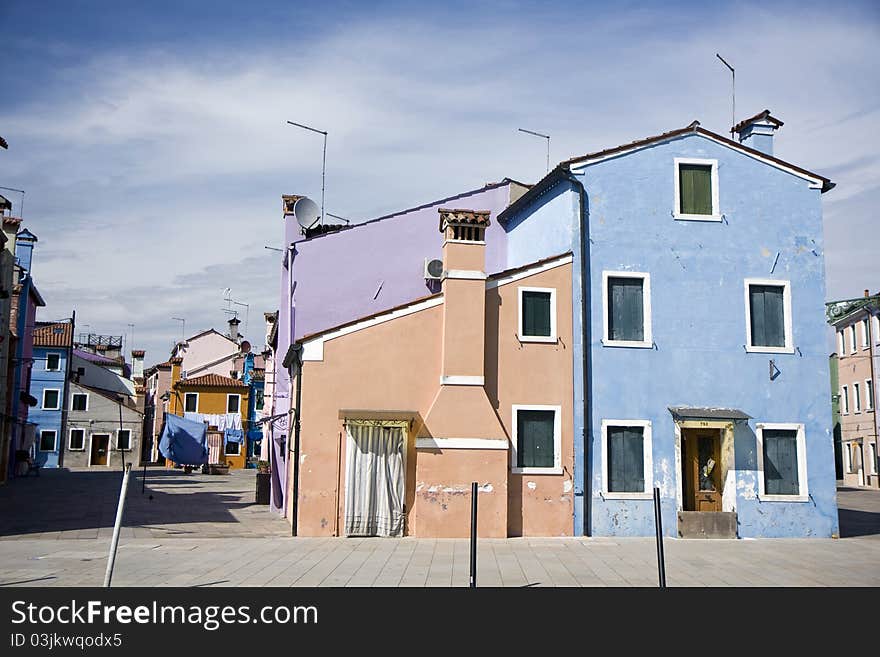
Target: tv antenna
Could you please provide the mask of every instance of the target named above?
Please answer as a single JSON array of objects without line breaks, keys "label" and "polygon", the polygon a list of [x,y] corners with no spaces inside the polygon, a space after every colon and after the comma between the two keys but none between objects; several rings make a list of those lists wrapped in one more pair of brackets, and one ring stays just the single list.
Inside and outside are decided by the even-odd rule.
[{"label": "tv antenna", "polygon": [[321,218],[323,220],[324,211],[325,189],[326,157],[326,150],[328,133],[309,126],[288,120],[287,123],[294,126],[319,134],[323,135],[323,147],[322,170]]},{"label": "tv antenna", "polygon": [[238,311],[232,307],[234,305],[243,306],[246,312],[245,327],[244,335],[247,335],[248,330],[249,308],[248,304],[236,301],[231,296],[231,288],[224,288],[224,299],[227,303],[227,308],[222,309],[224,313],[230,314],[237,319]]},{"label": "tv antenna", "polygon": [[547,172],[551,171],[550,170],[550,136],[540,133],[526,129],[518,128],[518,131],[535,136],[546,139],[547,153],[546,160]]},{"label": "tv antenna", "polygon": [[736,124],[735,117],[735,69],[716,52],[716,57],[729,69],[732,75],[732,112],[731,127],[730,131],[732,140],[734,136],[734,128]]}]

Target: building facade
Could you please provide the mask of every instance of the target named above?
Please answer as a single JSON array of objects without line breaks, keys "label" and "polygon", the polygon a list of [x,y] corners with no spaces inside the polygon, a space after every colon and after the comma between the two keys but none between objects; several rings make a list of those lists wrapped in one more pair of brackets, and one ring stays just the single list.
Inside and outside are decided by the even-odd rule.
[{"label": "building facade", "polygon": [[64,403],[68,396],[70,357],[73,344],[73,321],[47,323],[39,321],[33,332],[33,366],[31,372],[30,394],[39,402],[30,412],[30,419],[36,426],[36,461],[42,467],[53,468],[62,466],[67,408]]}]

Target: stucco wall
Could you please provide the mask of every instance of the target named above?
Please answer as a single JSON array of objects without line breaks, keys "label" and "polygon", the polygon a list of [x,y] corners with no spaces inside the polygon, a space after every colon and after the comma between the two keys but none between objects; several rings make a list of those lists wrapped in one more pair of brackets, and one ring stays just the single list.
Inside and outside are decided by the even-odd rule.
[{"label": "stucco wall", "polygon": [[[121,469],[123,464],[123,453],[116,449],[117,431],[120,427],[120,404],[95,391],[71,382],[67,404],[73,394],[82,393],[88,394],[88,410],[82,411],[70,410],[66,427],[64,465],[70,468],[85,467]],[[134,410],[122,405],[122,428],[131,430],[131,449],[124,452],[124,461],[137,466],[140,462],[143,415]],[[90,466],[91,439],[94,434],[110,434],[110,447],[107,466],[95,465]],[[69,440],[70,431],[75,428],[85,429],[84,449],[80,450],[71,450]]]},{"label": "stucco wall", "polygon": [[[31,374],[30,394],[38,400],[38,405],[30,409],[29,420],[37,424],[36,435],[37,462],[48,468],[58,467],[62,440],[61,426],[62,422],[62,410],[64,406],[64,387],[67,369],[68,350],[66,348],[34,347],[34,362]],[[54,430],[56,433],[55,450],[50,452],[40,450],[40,435],[42,430]],[[43,392],[46,388],[58,390],[58,410],[46,410],[42,409],[43,397]],[[47,357],[50,353],[59,355],[59,371],[46,370]]]},{"label": "stucco wall", "polygon": [[212,331],[189,340],[187,346],[178,354],[184,359],[180,369],[187,372],[188,377],[201,376],[212,373],[228,377],[234,368],[232,357],[239,354],[240,349],[232,340],[216,332]]}]

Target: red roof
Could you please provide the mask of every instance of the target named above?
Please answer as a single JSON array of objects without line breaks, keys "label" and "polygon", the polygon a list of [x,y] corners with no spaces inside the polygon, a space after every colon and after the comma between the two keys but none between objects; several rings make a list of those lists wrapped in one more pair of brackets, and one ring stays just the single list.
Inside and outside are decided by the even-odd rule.
[{"label": "red roof", "polygon": [[39,325],[34,328],[33,334],[34,338],[33,345],[40,347],[70,347],[72,344],[72,324],[68,322],[60,322],[44,325]]},{"label": "red roof", "polygon": [[222,376],[213,373],[197,377],[181,380],[176,384],[180,387],[216,387],[223,388],[230,387],[239,388],[246,387],[242,381],[228,377]]}]

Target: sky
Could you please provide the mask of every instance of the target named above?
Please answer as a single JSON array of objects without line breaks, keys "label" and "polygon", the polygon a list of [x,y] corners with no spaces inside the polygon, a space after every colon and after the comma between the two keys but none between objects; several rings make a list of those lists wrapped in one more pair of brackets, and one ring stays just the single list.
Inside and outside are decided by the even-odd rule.
[{"label": "sky", "polygon": [[[508,178],[534,183],[546,172],[545,142],[516,131],[519,127],[550,134],[552,162],[678,128],[698,119],[705,128],[724,134],[731,128],[730,74],[714,55],[718,52],[737,69],[737,121],[768,108],[785,123],[775,138],[776,156],[833,179],[838,187],[823,196],[828,300],[880,291],[880,232],[874,224],[880,204],[880,6],[875,3],[606,3],[229,2],[43,2],[0,0],[4,45],[0,66],[0,133],[10,144],[0,152],[0,186],[24,190],[23,224],[38,236],[33,277],[47,304],[37,319],[56,320],[77,312],[77,331],[127,336],[128,348],[146,349],[146,364],[164,361],[185,320],[187,336],[211,327],[226,330],[224,289],[229,287],[247,337],[260,349],[263,342],[263,313],[278,308],[279,252],[264,248],[282,246],[281,194],[304,194],[321,198],[321,136],[286,125],[288,119],[328,131],[326,211],[357,222]],[[23,195],[2,190],[19,213]]]}]

